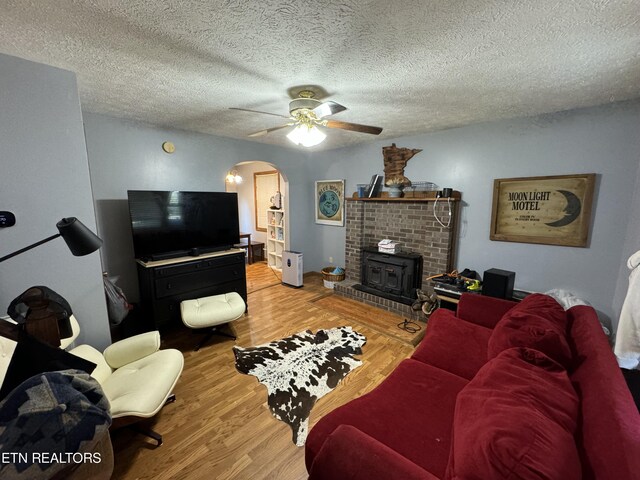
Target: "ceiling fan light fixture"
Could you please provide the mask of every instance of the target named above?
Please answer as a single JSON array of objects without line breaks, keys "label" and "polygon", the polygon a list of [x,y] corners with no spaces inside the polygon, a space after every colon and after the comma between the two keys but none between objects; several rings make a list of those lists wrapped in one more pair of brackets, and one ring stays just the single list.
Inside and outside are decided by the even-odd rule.
[{"label": "ceiling fan light fixture", "polygon": [[296,145],[301,145],[305,147],[311,147],[320,144],[327,136],[318,128],[314,125],[308,126],[309,125],[300,124],[295,127],[286,137]]}]

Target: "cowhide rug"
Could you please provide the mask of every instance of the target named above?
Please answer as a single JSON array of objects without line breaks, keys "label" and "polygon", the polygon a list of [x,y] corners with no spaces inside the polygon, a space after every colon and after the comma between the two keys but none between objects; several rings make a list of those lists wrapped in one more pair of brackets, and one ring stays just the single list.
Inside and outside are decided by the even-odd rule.
[{"label": "cowhide rug", "polygon": [[237,371],[257,377],[258,381],[267,387],[269,408],[273,415],[290,426],[293,432],[293,442],[298,446],[304,445],[308,431],[308,421],[311,410],[317,400],[329,392],[353,369],[360,366],[362,362],[352,357],[362,353],[361,347],[366,343],[366,338],[348,326],[324,330],[320,330],[315,334],[309,330],[263,345],[248,348],[234,347]]}]

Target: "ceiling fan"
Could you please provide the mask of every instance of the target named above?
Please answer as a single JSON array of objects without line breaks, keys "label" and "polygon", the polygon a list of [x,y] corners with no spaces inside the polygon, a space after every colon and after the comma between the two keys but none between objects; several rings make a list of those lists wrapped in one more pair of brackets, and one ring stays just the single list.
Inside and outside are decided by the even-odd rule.
[{"label": "ceiling fan", "polygon": [[293,126],[295,128],[286,136],[294,143],[309,147],[319,144],[327,137],[317,126],[346,130],[377,135],[382,132],[383,128],[333,120],[324,118],[345,111],[347,108],[333,101],[322,102],[314,98],[316,94],[310,90],[303,90],[298,93],[298,97],[289,103],[289,116],[241,108],[233,107],[229,109],[270,115],[288,119],[287,123],[283,125],[266,129],[251,133],[248,137],[260,137],[274,131]]}]

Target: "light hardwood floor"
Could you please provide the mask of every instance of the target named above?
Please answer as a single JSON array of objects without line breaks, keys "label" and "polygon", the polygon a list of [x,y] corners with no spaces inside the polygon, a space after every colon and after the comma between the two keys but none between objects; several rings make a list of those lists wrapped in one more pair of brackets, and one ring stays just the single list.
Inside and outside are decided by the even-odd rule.
[{"label": "light hardwood floor", "polygon": [[304,449],[293,445],[290,427],[272,417],[267,407],[265,387],[253,377],[241,374],[234,367],[233,344],[246,347],[264,343],[305,330],[350,325],[367,337],[362,356],[363,365],[351,372],[337,388],[318,401],[311,413],[310,428],[326,413],[373,388],[414,350],[410,345],[355,320],[322,308],[312,301],[330,293],[322,284],[321,275],[305,276],[305,287],[297,289],[281,285],[278,277],[262,262],[248,266],[248,315],[234,323],[237,341],[217,337],[197,352],[192,351],[200,336],[182,328],[163,334],[163,348],[177,348],[183,352],[185,359],[184,371],[174,391],[177,397],[176,402],[166,407],[148,424],[164,436],[164,444],[156,449],[152,442],[126,428],[112,433],[115,457],[114,479],[249,479],[300,480],[308,478],[304,463]]}]

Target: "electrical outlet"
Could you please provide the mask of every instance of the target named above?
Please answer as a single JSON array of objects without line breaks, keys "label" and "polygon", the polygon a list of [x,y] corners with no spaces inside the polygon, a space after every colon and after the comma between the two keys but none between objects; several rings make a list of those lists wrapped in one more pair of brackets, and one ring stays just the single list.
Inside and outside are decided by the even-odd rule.
[{"label": "electrical outlet", "polygon": [[333,258],[331,255],[329,258],[329,263],[333,264]]}]

